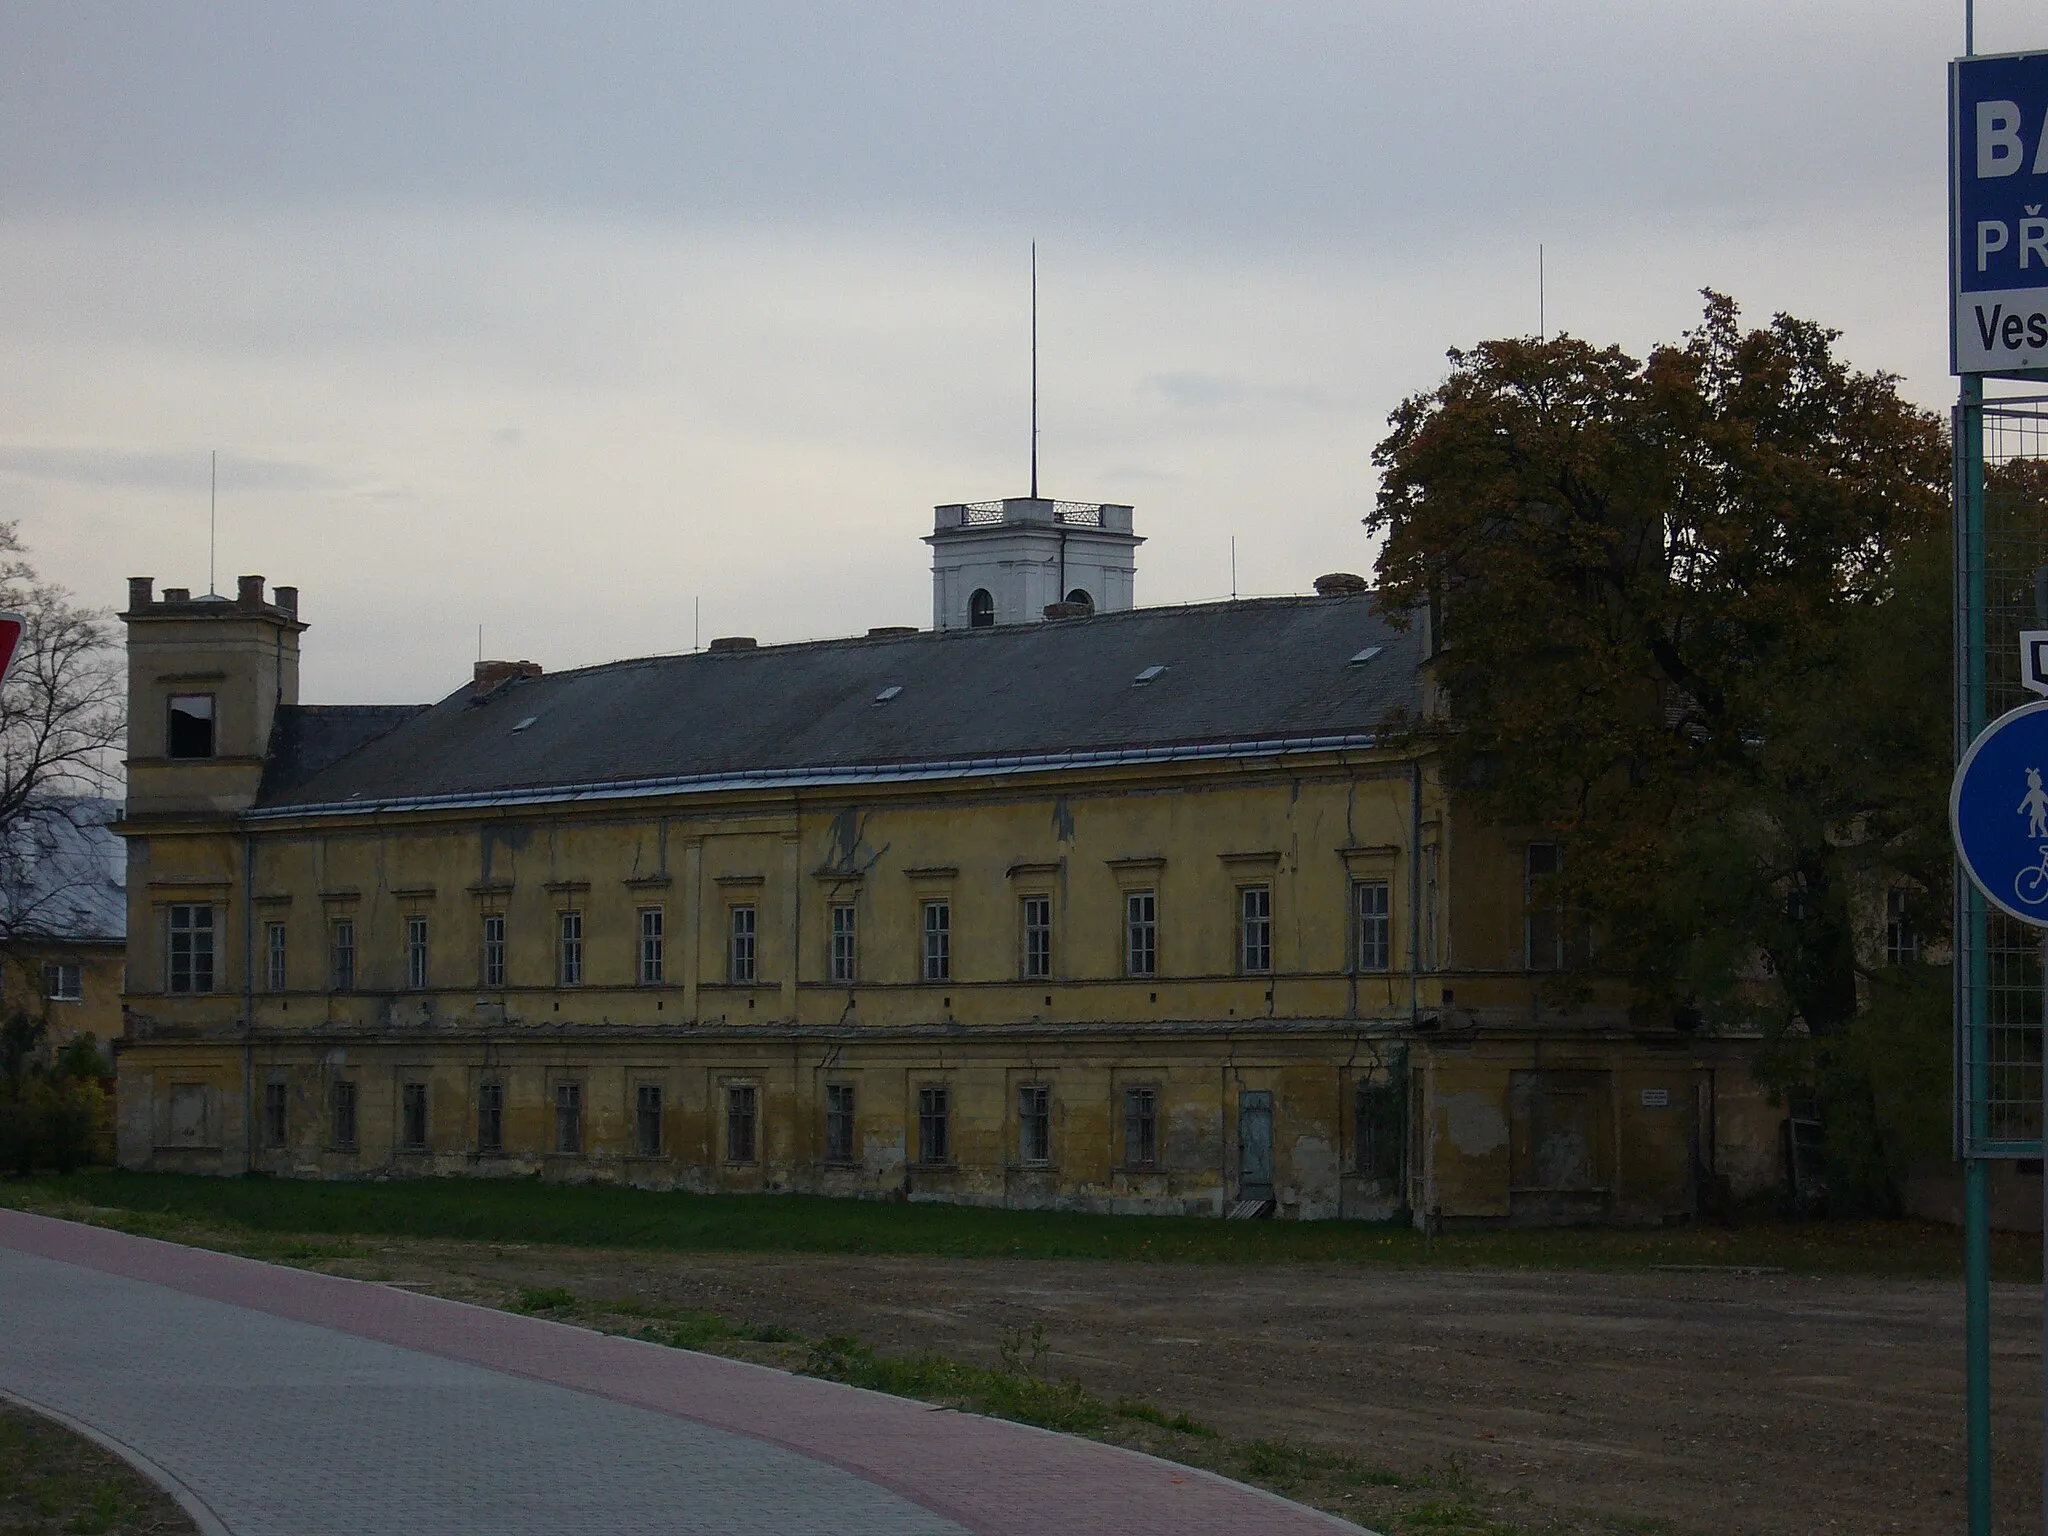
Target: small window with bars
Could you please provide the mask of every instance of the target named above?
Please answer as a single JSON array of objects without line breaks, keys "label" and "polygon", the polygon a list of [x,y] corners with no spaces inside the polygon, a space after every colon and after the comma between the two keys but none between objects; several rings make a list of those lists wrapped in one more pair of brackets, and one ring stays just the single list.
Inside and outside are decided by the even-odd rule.
[{"label": "small window with bars", "polygon": [[1271,889],[1266,884],[1239,888],[1240,946],[1239,961],[1242,972],[1253,974],[1269,972],[1272,967]]},{"label": "small window with bars", "polygon": [[1052,974],[1051,951],[1052,947],[1051,898],[1045,894],[1022,897],[1022,975],[1026,980],[1048,979]]},{"label": "small window with bars", "polygon": [[852,903],[836,903],[830,907],[830,981],[842,984],[851,984],[856,980],[857,946],[856,911]]},{"label": "small window with bars", "polygon": [[1018,1091],[1018,1155],[1020,1163],[1027,1165],[1042,1165],[1051,1162],[1051,1131],[1050,1088],[1040,1084],[1021,1085]]},{"label": "small window with bars", "polygon": [[855,1162],[855,1090],[852,1084],[828,1084],[825,1091],[826,1105],[825,1140],[827,1162],[848,1166]]},{"label": "small window with bars", "polygon": [[643,985],[660,985],[664,979],[664,936],[665,914],[661,907],[639,908],[639,982]]},{"label": "small window with bars", "polygon": [[1151,977],[1157,973],[1158,942],[1156,893],[1150,890],[1127,892],[1125,898],[1125,972],[1132,977]]}]

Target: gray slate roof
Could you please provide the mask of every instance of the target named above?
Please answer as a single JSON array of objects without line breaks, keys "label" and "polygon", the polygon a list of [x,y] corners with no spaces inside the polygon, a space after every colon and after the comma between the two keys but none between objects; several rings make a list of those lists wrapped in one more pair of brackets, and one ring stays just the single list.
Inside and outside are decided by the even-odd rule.
[{"label": "gray slate roof", "polygon": [[0,836],[0,937],[30,937],[93,943],[120,943],[126,938],[126,851],[123,839],[111,830],[122,808],[117,800],[82,797],[54,797],[32,803]]},{"label": "gray slate roof", "polygon": [[[931,632],[648,658],[512,681],[478,703],[467,686],[432,706],[381,723],[368,712],[284,710],[258,806],[267,809],[613,784],[669,778],[915,764],[1369,734],[1396,708],[1419,710],[1417,634],[1393,630],[1365,596],[1237,601],[978,630]],[[334,756],[308,743],[342,746],[356,729],[371,738]],[[1135,676],[1152,665],[1166,670],[1140,686]],[[1372,645],[1382,651],[1364,664],[1351,659]],[[882,704],[875,697],[892,686],[902,691]]]}]

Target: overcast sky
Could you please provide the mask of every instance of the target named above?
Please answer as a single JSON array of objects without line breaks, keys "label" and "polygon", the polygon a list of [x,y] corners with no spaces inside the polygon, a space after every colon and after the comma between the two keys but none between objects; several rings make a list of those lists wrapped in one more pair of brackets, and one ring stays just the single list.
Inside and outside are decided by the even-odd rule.
[{"label": "overcast sky", "polygon": [[[786,641],[929,620],[931,505],[1023,493],[1028,465],[1028,242],[1040,242],[1044,492],[1136,504],[1141,604],[1227,595],[1233,535],[1242,592],[1298,592],[1325,570],[1369,571],[1370,453],[1394,404],[1442,376],[1446,348],[1537,329],[1537,245],[1545,247],[1549,327],[1640,350],[1691,323],[1703,284],[1730,291],[1757,320],[1783,308],[1836,326],[1854,363],[1893,371],[1930,408],[1953,397],[1945,363],[1945,60],[1961,48],[1962,2],[1554,3],[772,4],[109,4],[0,0],[0,517],[18,519],[42,569],[91,602],[119,606],[128,574],[206,589],[208,450],[219,449],[219,585],[249,570],[302,588],[308,702],[433,699],[465,679],[477,648],[558,668],[691,646],[697,599],[704,633]],[[1981,0],[1980,51],[2048,44],[2038,3]]]}]

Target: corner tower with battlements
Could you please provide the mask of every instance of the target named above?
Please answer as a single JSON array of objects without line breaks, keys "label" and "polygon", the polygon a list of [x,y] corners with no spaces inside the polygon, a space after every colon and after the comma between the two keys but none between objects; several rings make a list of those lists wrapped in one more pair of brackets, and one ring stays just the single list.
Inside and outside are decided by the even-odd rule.
[{"label": "corner tower with battlements", "polygon": [[1072,603],[1089,612],[1119,612],[1134,607],[1135,550],[1143,540],[1132,532],[1132,509],[1129,505],[1076,503],[1030,497],[936,506],[934,531],[926,540],[933,549],[933,628],[940,630],[1037,622],[1052,604]]}]

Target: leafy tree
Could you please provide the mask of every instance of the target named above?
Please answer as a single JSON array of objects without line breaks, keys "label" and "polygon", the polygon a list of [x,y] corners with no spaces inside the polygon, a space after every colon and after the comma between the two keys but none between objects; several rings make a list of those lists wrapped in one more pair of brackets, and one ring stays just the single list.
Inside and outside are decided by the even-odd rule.
[{"label": "leafy tree", "polygon": [[[1767,1063],[1780,1082],[1817,1088],[1828,1116],[1837,1195],[1879,1197],[1902,1148],[1886,1145],[1876,1110],[1878,1066],[1858,1022],[1917,991],[1878,970],[1871,931],[1887,885],[1906,884],[1925,940],[1947,921],[1949,732],[1948,455],[1942,423],[1899,398],[1895,376],[1854,371],[1834,353],[1838,333],[1786,314],[1745,330],[1733,301],[1709,290],[1699,327],[1641,360],[1570,337],[1492,341],[1452,355],[1447,379],[1399,406],[1375,455],[1384,483],[1367,526],[1386,537],[1378,568],[1381,601],[1400,618],[1427,611],[1436,629],[1435,677],[1447,707],[1408,727],[1437,738],[1468,802],[1492,821],[1546,830],[1566,848],[1557,891],[1598,938],[1598,970],[1628,980],[1640,1019],[1763,1026],[1776,1046]],[[1586,995],[1582,972],[1559,981],[1558,1002]]]}]

